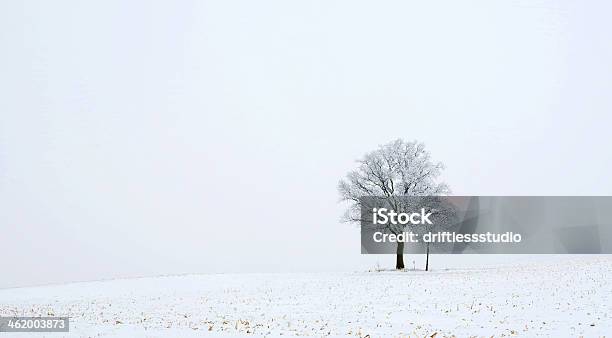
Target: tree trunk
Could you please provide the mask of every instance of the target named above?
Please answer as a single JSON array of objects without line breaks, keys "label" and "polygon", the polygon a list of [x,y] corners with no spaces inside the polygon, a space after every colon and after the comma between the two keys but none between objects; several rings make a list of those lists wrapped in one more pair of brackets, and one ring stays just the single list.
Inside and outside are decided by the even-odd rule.
[{"label": "tree trunk", "polygon": [[426,260],[425,272],[426,271],[428,271],[429,263],[429,242],[427,245]]},{"label": "tree trunk", "polygon": [[396,269],[399,270],[404,269],[405,266],[404,265],[403,255],[404,251],[404,242],[398,242],[397,246],[396,257]]}]

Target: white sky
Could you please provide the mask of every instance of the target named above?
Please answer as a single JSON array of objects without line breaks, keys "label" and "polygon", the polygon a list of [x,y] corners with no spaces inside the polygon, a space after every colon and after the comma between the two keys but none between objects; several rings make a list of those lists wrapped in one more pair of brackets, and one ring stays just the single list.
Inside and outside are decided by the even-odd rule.
[{"label": "white sky", "polygon": [[[0,255],[3,261],[0,287],[63,281],[187,272],[350,270],[373,258],[359,255],[359,239],[356,227],[338,222],[343,208],[337,201],[336,183],[363,153],[397,137],[424,141],[434,157],[448,165],[444,176],[456,195],[607,195],[611,193],[612,57],[612,5],[605,1],[232,1],[0,1]],[[393,257],[382,257],[382,263],[392,265]]]}]

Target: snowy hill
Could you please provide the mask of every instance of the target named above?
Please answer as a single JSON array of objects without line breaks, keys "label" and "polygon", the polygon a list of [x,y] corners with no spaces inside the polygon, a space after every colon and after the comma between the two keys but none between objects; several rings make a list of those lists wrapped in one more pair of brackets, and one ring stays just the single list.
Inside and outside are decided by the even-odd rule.
[{"label": "snowy hill", "polygon": [[176,276],[76,283],[39,287],[0,290],[0,316],[71,316],[71,333],[28,334],[33,337],[113,337],[271,336],[290,335],[338,336],[349,335],[365,337],[410,335],[415,336],[516,336],[595,337],[612,334],[612,259],[608,256],[585,256],[561,261],[526,263],[494,267],[430,271],[281,274],[224,274]]}]

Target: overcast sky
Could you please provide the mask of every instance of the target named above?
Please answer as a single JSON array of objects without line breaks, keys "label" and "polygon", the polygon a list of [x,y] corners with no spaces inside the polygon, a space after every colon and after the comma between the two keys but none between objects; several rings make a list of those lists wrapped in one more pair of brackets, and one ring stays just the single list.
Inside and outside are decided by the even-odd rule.
[{"label": "overcast sky", "polygon": [[362,264],[357,227],[338,222],[343,211],[335,188],[339,179],[355,166],[355,160],[380,144],[398,138],[424,141],[434,158],[447,164],[444,176],[456,195],[611,195],[612,29],[610,2],[582,1],[169,1],[0,1],[0,255],[3,261],[0,287],[76,280],[188,272],[349,270]]}]

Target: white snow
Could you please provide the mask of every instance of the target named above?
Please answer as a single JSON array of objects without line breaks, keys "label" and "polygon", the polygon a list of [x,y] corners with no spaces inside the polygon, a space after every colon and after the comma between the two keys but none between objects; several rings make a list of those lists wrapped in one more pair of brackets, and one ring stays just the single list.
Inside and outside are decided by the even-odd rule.
[{"label": "white snow", "polygon": [[474,268],[429,271],[279,274],[220,274],[175,276],[76,283],[40,287],[0,289],[0,316],[71,316],[70,333],[0,333],[0,337],[117,337],[268,336],[292,335],[337,336],[433,336],[478,336],[491,337],[514,336],[597,337],[612,334],[612,258],[608,256],[585,256],[571,259]]}]

